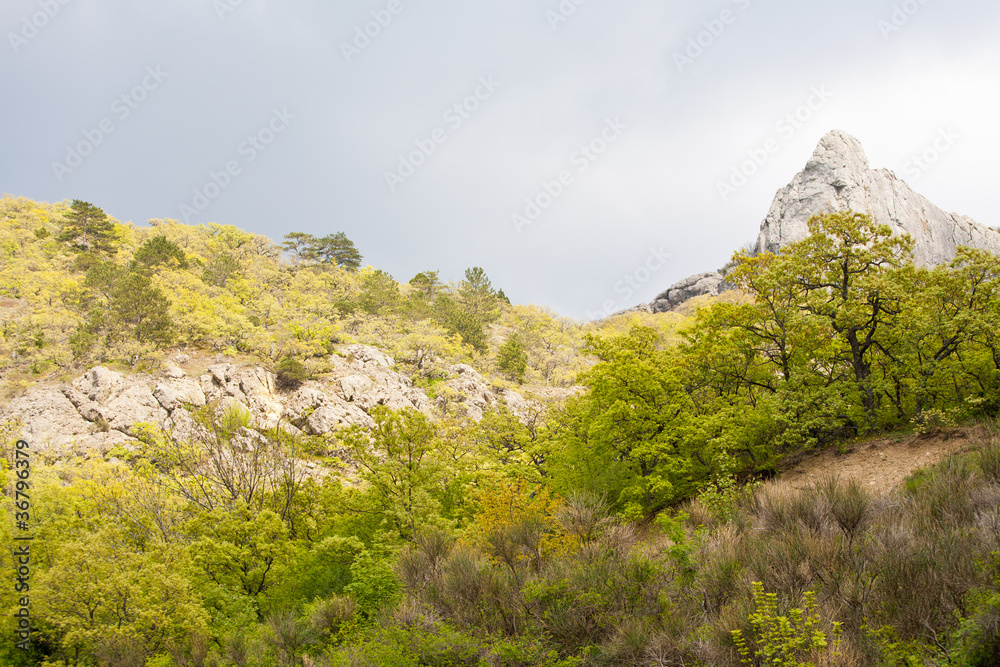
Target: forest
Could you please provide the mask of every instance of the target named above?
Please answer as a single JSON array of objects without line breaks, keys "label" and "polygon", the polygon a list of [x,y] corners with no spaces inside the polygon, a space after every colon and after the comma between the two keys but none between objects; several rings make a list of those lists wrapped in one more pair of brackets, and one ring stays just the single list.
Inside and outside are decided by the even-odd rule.
[{"label": "forest", "polygon": [[[362,342],[388,351],[417,385],[434,392],[448,363],[469,363],[495,383],[538,397],[529,419],[498,408],[479,419],[373,407],[374,428],[353,426],[322,437],[260,429],[245,412],[213,404],[194,412],[201,437],[183,440],[156,424],[143,424],[139,444],[107,458],[57,460],[32,447],[28,466],[16,422],[0,425],[5,451],[0,477],[9,510],[0,527],[4,570],[1,663],[16,666],[201,667],[729,665],[779,665],[1000,665],[1000,257],[964,247],[950,263],[926,269],[912,263],[912,240],[853,211],[814,217],[808,237],[773,254],[735,253],[726,273],[733,290],[665,314],[627,313],[594,323],[575,322],[538,307],[514,305],[478,266],[450,284],[428,269],[404,283],[369,265],[343,232],[320,237],[293,231],[280,244],[233,227],[153,220],[143,228],[117,222],[88,202],[44,204],[7,196],[0,200],[0,390],[7,401],[41,382],[66,382],[99,363],[129,373],[155,373],[176,350],[198,350],[268,367],[286,387],[324,376],[341,345]],[[781,463],[791,456],[893,434],[942,433],[960,424],[975,434],[967,451],[910,475],[900,488],[882,492],[830,474],[804,490],[780,484]],[[18,524],[30,505],[31,589],[16,590]],[[16,640],[22,596],[29,597],[33,637],[26,651]]]}]

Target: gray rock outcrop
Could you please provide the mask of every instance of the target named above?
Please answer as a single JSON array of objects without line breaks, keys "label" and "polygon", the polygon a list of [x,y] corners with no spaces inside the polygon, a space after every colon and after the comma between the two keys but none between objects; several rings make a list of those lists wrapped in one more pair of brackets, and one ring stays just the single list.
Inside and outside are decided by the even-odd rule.
[{"label": "gray rock outcrop", "polygon": [[446,385],[449,401],[436,403],[405,374],[394,370],[395,360],[373,346],[351,345],[330,359],[334,370],[321,380],[309,381],[293,391],[279,391],[275,375],[261,367],[216,362],[194,378],[175,363],[168,363],[160,374],[124,375],[104,367],[93,367],[69,385],[36,387],[0,408],[0,426],[7,422],[15,423],[18,432],[56,459],[77,454],[106,454],[113,446],[135,444],[136,424],[145,423],[163,427],[182,440],[196,438],[202,431],[191,412],[210,404],[218,413],[233,406],[246,411],[257,429],[280,428],[292,434],[325,435],[353,425],[369,428],[375,425],[370,412],[379,405],[395,410],[413,408],[433,418],[450,409],[474,420],[481,420],[484,411],[503,402],[520,418],[527,419],[535,406],[515,391],[493,387],[469,365],[450,366]]},{"label": "gray rock outcrop", "polygon": [[691,276],[677,283],[656,297],[650,305],[652,312],[657,313],[670,311],[691,298],[704,295],[718,296],[722,292],[731,288],[722,272],[716,271]]},{"label": "gray rock outcrop", "polygon": [[757,252],[773,252],[808,235],[807,221],[814,215],[849,210],[870,214],[876,223],[888,225],[895,233],[911,235],[914,241],[914,262],[922,266],[931,266],[952,260],[958,246],[970,246],[1000,254],[1000,232],[978,224],[970,218],[946,212],[932,203],[887,169],[871,169],[859,140],[845,132],[836,130],[824,135],[803,171],[778,192],[761,227],[757,243]]},{"label": "gray rock outcrop", "polygon": [[490,385],[480,373],[467,364],[453,364],[447,370],[450,377],[445,384],[445,389],[438,398],[437,405],[444,414],[453,411],[474,421],[481,421],[485,412],[503,405],[516,417],[524,422],[528,421],[535,406],[513,390],[504,388],[496,388]]},{"label": "gray rock outcrop", "polygon": [[[761,226],[756,245],[757,253],[776,252],[785,246],[808,236],[808,220],[815,215],[850,210],[871,215],[876,223],[888,225],[896,234],[910,234],[914,241],[914,262],[921,266],[931,266],[952,260],[959,246],[968,246],[1000,254],[1000,231],[983,226],[966,216],[946,212],[932,203],[887,169],[872,169],[859,140],[845,132],[835,129],[823,137],[802,172],[777,193]],[[671,311],[688,299],[704,295],[715,296],[732,287],[725,281],[724,270],[694,275],[681,281],[659,295],[649,306],[653,312]]]}]

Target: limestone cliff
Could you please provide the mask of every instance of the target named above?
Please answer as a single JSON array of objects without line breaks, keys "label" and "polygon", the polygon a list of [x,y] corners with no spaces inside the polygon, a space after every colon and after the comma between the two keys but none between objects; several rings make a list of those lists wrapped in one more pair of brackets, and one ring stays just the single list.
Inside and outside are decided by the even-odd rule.
[{"label": "limestone cliff", "polygon": [[293,434],[324,435],[350,425],[373,426],[370,410],[380,404],[395,410],[412,407],[434,418],[447,413],[479,421],[485,411],[502,404],[524,421],[540,406],[510,389],[493,386],[470,366],[459,364],[449,366],[434,398],[415,385],[408,375],[396,369],[394,359],[373,346],[350,345],[331,358],[332,372],[292,390],[280,390],[274,374],[264,368],[221,361],[205,368],[182,357],[153,374],[123,374],[101,366],[90,369],[69,384],[36,386],[0,407],[0,427],[6,426],[51,458],[104,455],[114,447],[134,442],[138,423],[159,425],[184,440],[196,436],[199,428],[190,412],[210,404],[222,408],[235,405],[248,412],[256,429],[280,428]]},{"label": "limestone cliff", "polygon": [[812,215],[847,210],[871,214],[877,223],[888,225],[897,233],[909,233],[914,239],[914,260],[920,266],[931,266],[953,259],[958,246],[970,246],[1000,254],[1000,232],[978,224],[970,218],[946,212],[915,191],[891,171],[884,169],[871,169],[860,142],[849,134],[836,129],[823,137],[804,169],[786,186],[778,192],[761,227],[757,243],[758,252],[773,252],[808,235],[807,222]]},{"label": "limestone cliff", "polygon": [[[951,260],[959,246],[969,246],[1000,254],[1000,232],[977,223],[968,217],[946,212],[915,191],[888,169],[871,169],[860,141],[846,132],[834,130],[823,137],[802,172],[777,193],[761,226],[756,246],[757,252],[773,252],[808,235],[807,221],[814,215],[849,210],[870,214],[877,223],[888,225],[895,233],[909,233],[914,241],[914,261],[920,266],[930,266]],[[656,297],[649,307],[653,312],[665,312],[696,296],[717,294],[732,287],[725,281],[725,271],[717,271],[695,275],[680,281]]]}]

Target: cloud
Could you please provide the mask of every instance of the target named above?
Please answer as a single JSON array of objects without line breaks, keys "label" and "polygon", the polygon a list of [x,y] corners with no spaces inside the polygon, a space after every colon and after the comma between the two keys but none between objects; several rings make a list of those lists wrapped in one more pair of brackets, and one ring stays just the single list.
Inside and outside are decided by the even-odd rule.
[{"label": "cloud", "polygon": [[[877,27],[895,3],[853,0],[835,5],[751,0],[671,3],[588,0],[554,30],[545,12],[559,10],[555,0],[473,4],[450,0],[434,3],[378,0],[347,4],[225,0],[234,9],[220,17],[211,0],[135,5],[71,1],[27,46],[0,58],[0,73],[12,94],[0,132],[4,153],[0,176],[5,191],[45,200],[85,197],[125,220],[180,216],[178,207],[230,160],[240,144],[266,124],[274,108],[289,108],[295,124],[214,200],[202,219],[235,224],[276,238],[293,229],[314,233],[347,232],[371,262],[405,281],[424,268],[440,268],[444,278],[459,279],[467,266],[482,265],[513,300],[537,302],[578,318],[598,309],[624,275],[640,266],[651,245],[668,249],[673,257],[629,297],[644,301],[690,273],[714,269],[755,233],[775,192],[801,169],[820,136],[837,127],[860,137],[874,166],[899,170],[944,124],[959,127],[963,138],[914,184],[940,205],[998,225],[989,187],[1000,136],[993,120],[1000,70],[996,52],[998,8],[985,2],[927,3],[886,40]],[[171,73],[168,80],[93,156],[59,183],[50,165],[86,129],[109,114],[109,105],[152,63]],[[572,162],[572,156],[617,115],[630,127],[523,235],[513,229],[509,216]],[[715,185],[774,132],[777,121],[803,104],[813,87],[825,85],[836,94],[776,150],[737,194],[722,202]],[[384,174],[438,127],[448,136],[395,193],[387,189]],[[458,127],[451,127],[443,115],[476,91],[481,76],[503,85]],[[679,72],[673,55],[707,29],[712,37],[692,65]],[[0,25],[10,32],[37,7],[37,1],[11,0]],[[342,46],[381,18],[368,44],[348,62]],[[735,17],[720,31],[718,22],[727,10]]]}]

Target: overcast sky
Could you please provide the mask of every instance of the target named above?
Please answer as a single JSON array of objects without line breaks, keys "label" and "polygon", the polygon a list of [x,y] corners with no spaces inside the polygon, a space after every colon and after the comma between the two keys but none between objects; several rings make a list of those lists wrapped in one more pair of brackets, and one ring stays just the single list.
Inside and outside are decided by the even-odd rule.
[{"label": "overcast sky", "polygon": [[[423,269],[439,269],[444,280],[458,280],[466,267],[481,265],[514,302],[540,304],[581,320],[649,300],[682,277],[720,267],[736,249],[755,238],[775,192],[801,170],[821,136],[835,128],[859,137],[874,168],[890,168],[941,207],[1000,227],[995,193],[1000,149],[1000,5],[984,0],[842,0],[836,3],[781,0],[478,0],[2,0],[0,66],[4,93],[0,113],[0,191],[44,201],[87,199],[120,220],[142,225],[151,217],[231,224],[280,240],[286,232],[347,233],[370,263],[404,282]],[[755,153],[762,165],[744,183],[731,173]],[[916,165],[910,159],[927,151],[934,164]],[[776,149],[763,160],[760,150],[770,138]],[[719,184],[739,183],[723,197]]]}]

